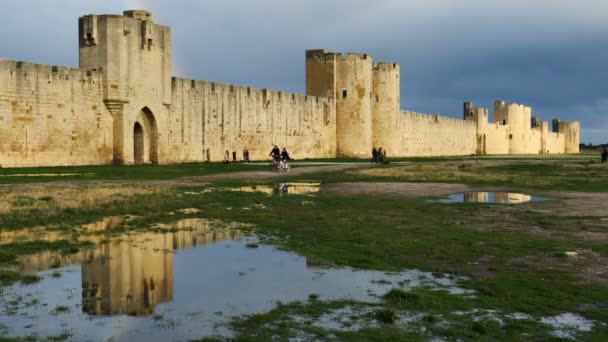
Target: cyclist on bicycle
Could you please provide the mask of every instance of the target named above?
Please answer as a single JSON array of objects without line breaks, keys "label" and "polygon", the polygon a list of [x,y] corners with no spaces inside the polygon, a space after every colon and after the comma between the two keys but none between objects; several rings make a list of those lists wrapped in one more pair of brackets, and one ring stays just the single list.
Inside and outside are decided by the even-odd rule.
[{"label": "cyclist on bicycle", "polygon": [[285,171],[289,171],[289,162],[291,159],[289,154],[286,149],[284,147],[280,155],[281,164],[281,168]]},{"label": "cyclist on bicycle", "polygon": [[287,148],[283,148],[282,153],[281,151],[280,157],[282,161],[290,161],[291,159],[289,154],[286,149]]},{"label": "cyclist on bicycle", "polygon": [[269,155],[270,156],[273,158],[273,166],[275,170],[278,170],[279,163],[281,156],[281,152],[278,146],[276,144]]}]

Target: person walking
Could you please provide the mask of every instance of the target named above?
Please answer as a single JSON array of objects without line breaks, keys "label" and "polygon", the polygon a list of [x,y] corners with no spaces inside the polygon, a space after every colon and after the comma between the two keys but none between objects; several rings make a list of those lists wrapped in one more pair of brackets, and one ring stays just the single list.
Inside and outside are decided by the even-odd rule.
[{"label": "person walking", "polygon": [[603,163],[607,163],[608,161],[608,149],[605,147],[603,147],[603,151],[601,155],[601,162]]},{"label": "person walking", "polygon": [[372,158],[371,162],[373,163],[377,163],[378,161],[378,151],[375,146],[374,146],[372,150]]},{"label": "person walking", "polygon": [[224,158],[223,162],[224,164],[228,164],[230,161],[230,154],[228,150],[226,150],[224,154]]},{"label": "person walking", "polygon": [[232,153],[232,161],[233,163],[237,163],[237,153],[238,152],[234,151]]},{"label": "person walking", "polygon": [[378,155],[377,160],[378,158],[378,163],[384,163],[384,153],[382,148],[379,148],[378,151]]}]

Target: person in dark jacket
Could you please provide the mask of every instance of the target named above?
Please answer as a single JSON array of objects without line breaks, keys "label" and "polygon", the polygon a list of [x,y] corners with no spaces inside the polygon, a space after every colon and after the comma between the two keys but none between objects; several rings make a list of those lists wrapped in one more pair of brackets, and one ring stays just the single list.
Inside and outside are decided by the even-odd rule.
[{"label": "person in dark jacket", "polygon": [[372,158],[371,162],[373,163],[377,163],[378,161],[378,151],[375,146],[374,148],[373,146],[372,153]]},{"label": "person in dark jacket", "polygon": [[601,156],[602,163],[607,163],[608,161],[608,151],[606,147],[604,147]]},{"label": "person in dark jacket", "polygon": [[282,153],[281,151],[280,159],[283,161],[290,161],[291,159],[289,154],[286,149],[287,148],[283,148]]}]

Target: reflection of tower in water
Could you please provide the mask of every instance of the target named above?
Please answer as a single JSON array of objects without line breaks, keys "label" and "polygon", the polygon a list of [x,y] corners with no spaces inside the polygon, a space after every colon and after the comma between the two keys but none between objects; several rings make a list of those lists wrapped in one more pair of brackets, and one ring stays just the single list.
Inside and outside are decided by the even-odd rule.
[{"label": "reflection of tower in water", "polygon": [[154,313],[156,305],[173,299],[173,251],[191,247],[214,241],[238,238],[240,233],[234,230],[221,231],[217,232],[209,227],[208,221],[199,219],[186,219],[170,225],[171,229],[188,229],[174,232],[160,233],[124,234],[119,241],[111,242],[87,251],[87,260],[82,265],[82,280],[83,312],[93,315],[108,315],[125,314],[137,316],[144,316]]},{"label": "reflection of tower in water", "polygon": [[148,315],[154,312],[156,304],[171,300],[173,295],[173,259],[171,234],[160,234],[146,233],[135,237],[126,235],[121,241],[108,243],[89,251],[89,262],[82,265],[83,305],[83,311],[90,314],[100,314],[111,315],[115,314]]},{"label": "reflection of tower in water", "polygon": [[470,193],[465,193],[464,196],[464,202],[485,203],[489,202],[489,193],[487,192],[474,192]]}]

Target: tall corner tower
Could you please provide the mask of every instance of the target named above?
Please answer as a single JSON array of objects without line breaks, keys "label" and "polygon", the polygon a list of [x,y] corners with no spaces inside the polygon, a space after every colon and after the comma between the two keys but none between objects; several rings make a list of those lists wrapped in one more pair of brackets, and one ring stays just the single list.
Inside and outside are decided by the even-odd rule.
[{"label": "tall corner tower", "polygon": [[373,65],[372,56],[365,54],[348,53],[336,58],[337,67],[336,88],[336,115],[337,155],[343,157],[367,157],[371,154],[373,134],[372,129],[372,110],[371,101],[372,95]]},{"label": "tall corner tower", "polygon": [[526,135],[531,127],[531,115],[532,109],[526,106],[514,103],[506,103],[503,101],[496,101],[494,107],[494,112],[495,122],[504,125],[508,125],[509,139],[509,154],[523,154],[528,153]]},{"label": "tall corner tower", "polygon": [[393,155],[398,154],[401,143],[399,134],[400,92],[400,65],[396,63],[383,62],[373,65],[372,108],[373,146],[384,149],[388,154]]}]

